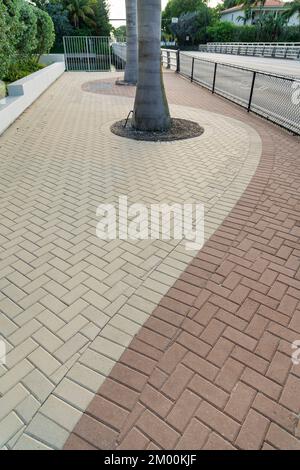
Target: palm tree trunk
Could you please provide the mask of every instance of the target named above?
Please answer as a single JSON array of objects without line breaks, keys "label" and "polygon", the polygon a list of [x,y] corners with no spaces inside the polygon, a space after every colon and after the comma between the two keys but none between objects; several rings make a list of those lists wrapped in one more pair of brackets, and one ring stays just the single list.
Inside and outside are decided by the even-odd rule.
[{"label": "palm tree trunk", "polygon": [[157,131],[169,129],[171,121],[168,104],[165,93],[163,82],[161,67],[161,0],[138,0],[138,20],[139,42],[139,57],[138,80],[133,119],[132,124],[134,128],[144,131]]},{"label": "palm tree trunk", "polygon": [[124,80],[126,83],[135,84],[137,83],[138,69],[138,46],[137,23],[137,0],[126,0],[126,33],[127,39],[126,60],[126,64]]}]

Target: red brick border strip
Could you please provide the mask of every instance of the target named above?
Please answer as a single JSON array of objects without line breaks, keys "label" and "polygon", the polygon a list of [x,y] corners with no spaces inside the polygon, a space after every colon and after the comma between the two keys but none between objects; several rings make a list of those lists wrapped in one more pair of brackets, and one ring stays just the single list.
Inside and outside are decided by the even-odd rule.
[{"label": "red brick border strip", "polygon": [[291,359],[291,343],[300,337],[300,201],[299,197],[300,177],[300,159],[299,140],[254,116],[249,116],[242,110],[173,75],[167,75],[167,86],[171,100],[177,104],[200,106],[241,119],[251,125],[260,133],[263,143],[263,155],[256,173],[244,194],[221,226],[205,245],[160,303],[111,372],[68,439],[65,449],[233,449],[270,449],[275,448],[300,449],[300,366],[293,365]]}]

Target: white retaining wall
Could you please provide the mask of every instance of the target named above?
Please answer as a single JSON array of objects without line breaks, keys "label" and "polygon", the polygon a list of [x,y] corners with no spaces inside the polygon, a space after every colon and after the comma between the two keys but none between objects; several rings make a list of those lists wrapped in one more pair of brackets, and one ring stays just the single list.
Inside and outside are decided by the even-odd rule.
[{"label": "white retaining wall", "polygon": [[61,76],[65,70],[64,60],[59,62],[56,62],[28,76],[13,83],[8,86],[8,96],[0,101],[0,135],[23,113],[25,109],[29,107],[55,80]]}]

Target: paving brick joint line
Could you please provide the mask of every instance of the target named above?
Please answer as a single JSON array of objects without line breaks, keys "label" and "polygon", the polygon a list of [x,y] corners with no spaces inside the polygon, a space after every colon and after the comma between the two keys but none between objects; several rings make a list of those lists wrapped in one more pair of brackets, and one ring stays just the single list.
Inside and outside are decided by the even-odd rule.
[{"label": "paving brick joint line", "polygon": [[[132,107],[132,89],[113,87],[116,74],[64,74],[0,139],[1,188],[0,193],[1,230],[0,267],[0,331],[8,346],[7,363],[0,368],[0,445],[9,449],[162,449],[299,448],[300,370],[291,360],[291,343],[300,338],[299,190],[300,171],[298,139],[171,73],[165,73],[166,86],[173,114],[198,121],[206,129],[202,137],[182,143],[160,144],[133,142],[110,135],[109,126]],[[100,202],[115,202],[120,194],[128,195],[132,202],[204,202],[206,207],[206,244],[198,254],[186,252],[183,244],[173,241],[103,242],[95,238],[96,208]],[[112,83],[111,88],[90,86],[87,82],[97,80]]]}]

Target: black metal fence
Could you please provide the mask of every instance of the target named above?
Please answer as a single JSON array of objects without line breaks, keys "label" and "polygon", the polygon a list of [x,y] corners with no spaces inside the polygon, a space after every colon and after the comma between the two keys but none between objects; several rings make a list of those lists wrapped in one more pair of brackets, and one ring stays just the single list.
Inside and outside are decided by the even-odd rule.
[{"label": "black metal fence", "polygon": [[[295,134],[300,135],[300,80],[290,77],[286,77],[253,70],[233,65],[215,62],[194,57],[188,53],[170,51],[170,57],[176,54],[176,71],[188,78],[192,81],[200,84],[215,93],[224,97],[246,108],[248,112],[253,112],[287,129]],[[167,62],[164,58],[162,62]]]}]

